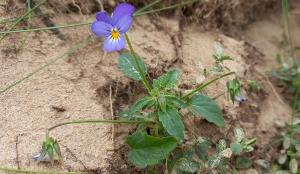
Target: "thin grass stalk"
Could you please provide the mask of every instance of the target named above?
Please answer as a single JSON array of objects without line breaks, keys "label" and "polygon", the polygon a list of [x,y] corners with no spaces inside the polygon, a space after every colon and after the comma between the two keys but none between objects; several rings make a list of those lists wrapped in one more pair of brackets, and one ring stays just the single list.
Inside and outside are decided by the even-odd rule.
[{"label": "thin grass stalk", "polygon": [[284,32],[287,39],[288,45],[288,56],[291,57],[292,57],[293,61],[295,61],[294,48],[292,38],[291,26],[289,14],[289,0],[282,0],[282,6],[283,16],[284,28]]},{"label": "thin grass stalk", "polygon": [[[94,22],[85,22],[83,23],[72,24],[64,25],[60,25],[51,27],[33,28],[35,29],[25,30],[12,30],[4,31],[0,32],[0,34],[20,33],[23,32],[30,32],[43,31],[55,29],[61,29],[68,28],[79,27],[89,25],[90,25]],[[139,16],[154,13],[160,12],[165,10],[169,10],[170,9],[175,8],[195,2],[200,1],[198,0],[191,0],[181,3],[177,4],[162,8],[146,11],[138,10],[132,15],[135,16]],[[148,7],[148,8],[144,8],[146,9],[150,8],[151,6]]]},{"label": "thin grass stalk", "polygon": [[[13,25],[11,25],[7,31],[12,31],[15,27],[17,25],[21,22],[27,17],[36,9],[38,8],[46,2],[48,1],[46,0],[44,0],[42,1],[36,5],[36,6],[32,8],[28,11],[22,16],[19,18],[18,19]],[[6,37],[9,33],[9,32],[5,33],[0,33],[0,34],[4,34],[0,37],[0,41]]]}]

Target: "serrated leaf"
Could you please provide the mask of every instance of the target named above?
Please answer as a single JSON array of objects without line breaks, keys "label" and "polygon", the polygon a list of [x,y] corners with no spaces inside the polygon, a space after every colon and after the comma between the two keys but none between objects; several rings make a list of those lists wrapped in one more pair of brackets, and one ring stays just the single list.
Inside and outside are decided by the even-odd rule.
[{"label": "serrated leaf", "polygon": [[180,159],[176,161],[174,168],[176,168],[178,170],[183,171],[181,172],[195,173],[199,170],[200,167],[198,163],[190,159],[184,158],[180,158]]},{"label": "serrated leaf", "polygon": [[194,95],[187,103],[191,106],[191,109],[190,110],[195,114],[201,116],[210,122],[215,124],[220,127],[225,127],[225,121],[222,114],[221,110],[217,104],[216,105],[215,101],[206,96],[199,94],[198,95]]},{"label": "serrated leaf", "polygon": [[146,96],[148,97],[144,97],[135,102],[128,110],[120,113],[121,116],[126,117],[132,117],[132,115],[133,115],[137,112],[145,108],[145,107],[153,105],[155,101],[154,101],[152,97]]},{"label": "serrated leaf", "polygon": [[173,70],[169,70],[166,74],[164,74],[157,79],[154,80],[153,83],[154,88],[160,89],[171,88],[175,87],[179,78],[180,74],[179,70],[175,69],[171,69]]},{"label": "serrated leaf", "polygon": [[[120,55],[119,60],[119,64],[118,62],[119,67],[125,75],[126,75],[131,78],[135,80],[142,80],[142,77],[140,75],[137,67],[133,57],[130,53],[127,53]],[[143,74],[147,74],[147,69],[145,64],[138,56],[137,58],[142,71],[145,73]]]},{"label": "serrated leaf", "polygon": [[236,167],[239,169],[246,169],[251,167],[253,162],[248,158],[243,156],[239,156],[241,157],[238,157],[236,163]]},{"label": "serrated leaf", "polygon": [[183,140],[184,136],[184,127],[181,117],[176,109],[169,106],[167,106],[165,111],[160,110],[158,113],[159,119],[163,126],[170,135],[174,136],[179,140]]},{"label": "serrated leaf", "polygon": [[237,143],[232,143],[231,145],[231,149],[233,153],[237,155],[241,153],[243,150],[243,146],[241,144]]},{"label": "serrated leaf", "polygon": [[141,168],[145,168],[145,167],[157,164],[162,160],[166,158],[169,154],[169,153],[175,149],[177,145],[177,141],[176,138],[172,137],[156,137],[148,135],[142,132],[135,132],[134,134],[130,135],[127,139],[127,144],[129,145],[131,149],[128,156],[129,160],[135,165]]},{"label": "serrated leaf", "polygon": [[208,153],[207,153],[209,148],[211,147],[211,143],[205,139],[201,137],[200,137],[196,140],[198,141],[195,149],[197,155],[201,160],[206,161],[207,159]]},{"label": "serrated leaf", "polygon": [[213,155],[208,161],[208,167],[214,169],[212,168],[217,168],[221,163],[221,157],[220,157],[217,155]]},{"label": "serrated leaf", "polygon": [[169,95],[165,95],[165,97],[167,101],[168,105],[169,103],[174,105],[176,107],[183,109],[187,108],[188,106],[185,102],[175,96]]},{"label": "serrated leaf", "polygon": [[167,103],[166,99],[164,95],[160,95],[158,98],[158,102],[161,110],[165,112],[166,111]]}]

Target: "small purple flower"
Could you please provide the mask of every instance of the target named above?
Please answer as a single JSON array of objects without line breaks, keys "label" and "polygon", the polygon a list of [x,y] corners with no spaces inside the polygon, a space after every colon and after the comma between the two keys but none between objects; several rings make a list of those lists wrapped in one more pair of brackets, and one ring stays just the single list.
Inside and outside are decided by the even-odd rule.
[{"label": "small purple flower", "polygon": [[131,26],[133,21],[132,17],[135,10],[133,6],[127,3],[120,3],[115,9],[112,15],[110,16],[105,12],[98,12],[96,15],[96,21],[91,25],[91,29],[93,33],[95,33],[96,36],[105,38],[104,45],[104,50],[109,52],[116,51],[123,49],[125,46],[125,42],[124,33],[125,33],[129,30]]}]

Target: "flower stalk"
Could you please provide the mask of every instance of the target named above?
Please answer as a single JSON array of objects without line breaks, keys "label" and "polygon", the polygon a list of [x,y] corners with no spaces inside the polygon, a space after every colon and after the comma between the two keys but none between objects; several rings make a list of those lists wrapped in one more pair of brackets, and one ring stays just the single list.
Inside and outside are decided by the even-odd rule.
[{"label": "flower stalk", "polygon": [[227,73],[226,73],[215,78],[209,81],[208,82],[201,85],[196,88],[187,94],[183,96],[182,97],[183,100],[189,99],[187,98],[189,97],[200,91],[211,84],[218,80],[230,75],[235,74],[235,72],[229,72]]},{"label": "flower stalk", "polygon": [[146,77],[146,76],[142,70],[138,60],[135,52],[133,48],[129,38],[127,34],[125,32],[125,38],[129,47],[131,53],[133,57],[138,71],[142,79],[144,85],[148,91],[150,95],[150,92],[152,88],[149,82]]},{"label": "flower stalk", "polygon": [[104,123],[119,124],[131,124],[148,123],[153,123],[153,121],[139,121],[123,120],[76,120],[74,121],[70,121],[61,123],[51,127],[47,130],[46,137],[48,137],[50,131],[51,131],[56,128],[66,125],[75,124],[96,124],[101,123],[102,125],[102,123],[106,124]]}]

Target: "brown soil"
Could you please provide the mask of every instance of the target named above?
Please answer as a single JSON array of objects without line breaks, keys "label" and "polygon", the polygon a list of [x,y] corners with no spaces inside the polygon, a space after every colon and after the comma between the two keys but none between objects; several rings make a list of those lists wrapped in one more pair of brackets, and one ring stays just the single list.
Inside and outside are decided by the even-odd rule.
[{"label": "brown soil", "polygon": [[[55,124],[76,119],[116,119],[119,111],[124,109],[138,98],[145,95],[145,91],[140,84],[125,77],[117,67],[118,52],[106,54],[102,51],[102,42],[98,39],[94,38],[92,43],[75,53],[67,56],[18,85],[0,96],[1,129],[0,136],[0,166],[53,170],[90,171],[94,173],[140,173],[140,170],[132,166],[127,160],[126,155],[128,148],[124,143],[126,136],[133,130],[135,126],[117,125],[70,125],[56,129],[51,135],[57,139],[61,145],[63,156],[63,164],[49,165],[32,161],[31,157],[37,153],[40,149],[45,130]],[[214,66],[213,51],[213,42],[218,41],[224,45],[225,53],[231,56],[236,60],[225,62],[226,66],[239,74],[242,80],[247,101],[241,105],[231,103],[226,95],[222,95],[216,99],[223,109],[227,125],[226,129],[219,129],[203,120],[194,119],[186,114],[185,124],[189,125],[189,130],[206,137],[210,137],[215,143],[219,138],[226,136],[230,138],[233,126],[240,126],[245,128],[249,138],[254,137],[258,139],[256,147],[257,152],[253,154],[254,158],[272,159],[272,150],[264,148],[272,142],[274,136],[278,133],[277,128],[278,123],[283,124],[288,121],[290,112],[289,106],[283,102],[268,78],[268,73],[277,66],[274,60],[275,53],[282,48],[281,30],[279,11],[250,25],[245,25],[257,17],[253,12],[260,3],[260,11],[276,9],[277,4],[272,1],[242,1],[231,8],[233,2],[213,1],[217,4],[214,9],[211,4],[199,4],[195,6],[195,14],[190,14],[190,18],[183,18],[179,15],[159,16],[145,16],[137,17],[133,27],[128,34],[132,40],[135,49],[148,65],[151,79],[156,77],[173,66],[181,69],[182,74],[179,86],[182,90],[187,90],[204,81],[203,70]],[[51,32],[42,32],[18,34],[8,37],[0,43],[0,86],[4,87],[23,77],[48,61],[61,55],[67,51],[69,47],[80,42],[87,36],[91,34],[89,28],[87,27],[60,30],[67,39],[63,40]],[[98,10],[93,0],[82,4],[75,1],[82,11],[78,14],[73,13],[66,15],[55,15],[52,20],[58,24],[93,20],[94,16],[89,14]],[[212,85],[206,90],[209,96],[218,96],[226,91],[226,78]],[[257,79],[264,90],[259,93],[250,93],[247,86],[247,79]],[[235,30],[230,34],[238,36],[238,39],[227,36],[219,30],[205,31],[205,28],[218,28],[228,33],[230,25],[246,30]],[[295,33],[299,33],[300,26],[298,10],[292,9]],[[255,18],[247,15],[248,11],[236,12],[241,6],[250,9]],[[207,8],[208,18],[203,18],[197,10]],[[13,15],[3,10],[3,17],[10,17]],[[114,1],[109,1],[104,7],[113,6]],[[189,23],[197,17],[201,23]],[[53,11],[57,10],[65,14],[62,8],[56,7]],[[299,41],[295,40],[295,45],[300,46]],[[221,11],[226,11],[226,15],[222,15]],[[20,42],[26,38],[24,45]],[[38,21],[33,25],[40,26]],[[58,2],[54,1],[49,6]]]}]

